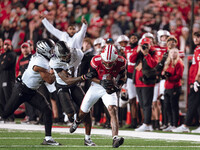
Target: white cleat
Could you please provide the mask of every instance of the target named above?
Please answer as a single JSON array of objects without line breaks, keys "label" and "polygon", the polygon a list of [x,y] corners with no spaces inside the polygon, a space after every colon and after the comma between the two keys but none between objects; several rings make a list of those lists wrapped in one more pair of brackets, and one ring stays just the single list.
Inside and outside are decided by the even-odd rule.
[{"label": "white cleat", "polygon": [[189,128],[184,125],[180,125],[182,126],[176,128],[171,131],[174,132],[185,132],[189,133],[190,132]]},{"label": "white cleat", "polygon": [[198,128],[191,131],[191,133],[200,133],[200,127],[198,127]]}]

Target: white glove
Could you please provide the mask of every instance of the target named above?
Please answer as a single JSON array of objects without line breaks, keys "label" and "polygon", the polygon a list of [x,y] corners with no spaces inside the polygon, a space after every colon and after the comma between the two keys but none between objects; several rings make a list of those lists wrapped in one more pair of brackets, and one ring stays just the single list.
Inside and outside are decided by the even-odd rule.
[{"label": "white glove", "polygon": [[194,83],[194,91],[197,92],[198,90],[199,85],[200,86],[198,82],[196,80]]}]

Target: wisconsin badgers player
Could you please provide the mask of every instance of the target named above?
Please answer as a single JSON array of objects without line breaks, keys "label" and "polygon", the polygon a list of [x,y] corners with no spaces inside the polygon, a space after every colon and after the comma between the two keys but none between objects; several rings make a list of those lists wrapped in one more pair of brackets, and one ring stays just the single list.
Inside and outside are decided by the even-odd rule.
[{"label": "wisconsin badgers player", "polygon": [[[159,83],[155,84],[154,91],[152,115],[152,118],[153,122],[152,122],[154,130],[155,129],[159,129],[160,127],[159,123],[160,113],[159,105],[158,100],[160,100],[161,106],[162,115],[163,119],[163,124],[165,124],[166,125],[161,128],[166,128],[167,126],[166,115],[164,111],[164,106],[163,102],[164,98],[164,86],[165,80],[161,80]],[[158,45],[154,46],[155,49],[157,53],[158,58],[158,62],[161,62],[162,59],[164,54],[168,55],[167,54],[167,39],[170,35],[170,33],[166,30],[159,30],[157,33]],[[160,72],[161,74],[161,69]]]},{"label": "wisconsin badgers player", "polygon": [[136,128],[137,126],[137,113],[136,96],[136,92],[135,85],[133,83],[133,78],[132,80],[133,75],[133,71],[134,71],[135,64],[134,62],[130,62],[130,57],[134,51],[137,51],[138,43],[138,36],[137,34],[133,34],[130,36],[129,43],[130,45],[125,47],[125,54],[127,62],[127,83],[126,81],[127,86],[127,90],[129,99],[131,115],[131,123],[130,128]]},{"label": "wisconsin badgers player", "polygon": [[101,97],[104,104],[107,108],[109,112],[111,119],[112,134],[113,138],[113,142],[112,146],[116,148],[123,144],[124,140],[124,138],[122,137],[118,137],[118,132],[119,124],[118,120],[117,101],[117,97],[116,92],[120,86],[121,87],[124,83],[125,77],[125,71],[126,61],[123,57],[118,55],[116,49],[113,45],[107,45],[101,54],[93,57],[90,64],[91,66],[90,68],[90,72],[95,72],[99,75],[97,77],[92,79],[92,81],[91,85],[84,98],[80,108],[79,115],[70,128],[70,132],[73,133],[84,118],[89,112],[92,106],[100,99]]}]

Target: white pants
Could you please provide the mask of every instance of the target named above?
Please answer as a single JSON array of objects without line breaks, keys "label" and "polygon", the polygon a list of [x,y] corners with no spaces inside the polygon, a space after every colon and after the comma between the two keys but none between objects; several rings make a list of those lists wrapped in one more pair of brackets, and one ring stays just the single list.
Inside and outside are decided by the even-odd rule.
[{"label": "white pants", "polygon": [[85,95],[81,105],[81,108],[80,108],[84,113],[88,113],[93,105],[100,99],[98,98],[102,98],[102,100],[105,106],[108,108],[109,105],[115,105],[116,107],[117,103],[117,97],[116,92],[111,94],[107,94],[106,90],[99,84],[92,82],[90,87]]},{"label": "white pants", "polygon": [[[164,93],[165,87],[164,89],[165,80],[161,80],[159,83],[155,84],[154,89],[154,91],[153,102],[157,101],[158,96],[162,94],[164,95]],[[161,98],[163,101],[164,97],[164,96],[162,96]]]},{"label": "white pants", "polygon": [[127,88],[129,99],[135,98],[136,96],[136,88],[134,84],[133,85],[133,80],[129,78],[127,78]]}]

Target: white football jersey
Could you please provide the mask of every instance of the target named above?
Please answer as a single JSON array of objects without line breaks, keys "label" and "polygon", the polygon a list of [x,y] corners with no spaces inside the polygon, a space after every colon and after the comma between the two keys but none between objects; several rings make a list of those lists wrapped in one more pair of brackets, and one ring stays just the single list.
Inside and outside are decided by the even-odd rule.
[{"label": "white football jersey", "polygon": [[50,70],[49,61],[41,55],[36,53],[36,54],[32,56],[27,69],[25,71],[23,75],[22,76],[22,81],[28,88],[33,89],[35,90],[39,88],[44,81],[43,81],[42,77],[41,77],[39,72],[35,72],[33,69],[34,66],[38,66],[48,70]]},{"label": "white football jersey", "polygon": [[52,57],[49,64],[50,64],[50,66],[54,71],[55,76],[56,78],[56,82],[59,84],[63,85],[67,85],[67,83],[66,83],[60,78],[55,70],[56,69],[60,68],[61,69],[66,70],[71,77],[77,77],[77,74],[78,68],[80,64],[83,57],[83,52],[79,49],[70,49],[71,53],[71,59],[69,63],[63,62],[57,57]]}]

